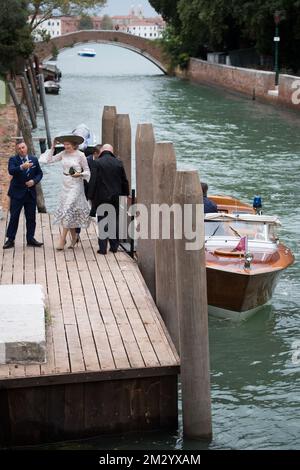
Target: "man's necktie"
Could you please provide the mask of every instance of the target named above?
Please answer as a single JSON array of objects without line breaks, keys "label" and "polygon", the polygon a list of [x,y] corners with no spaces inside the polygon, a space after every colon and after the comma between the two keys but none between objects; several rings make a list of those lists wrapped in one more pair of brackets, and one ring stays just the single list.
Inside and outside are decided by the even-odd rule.
[{"label": "man's necktie", "polygon": [[[30,168],[26,169],[28,170],[24,170],[26,171],[26,176],[28,176],[30,171]],[[23,163],[26,163],[27,160],[25,159],[27,158],[23,158]]]}]

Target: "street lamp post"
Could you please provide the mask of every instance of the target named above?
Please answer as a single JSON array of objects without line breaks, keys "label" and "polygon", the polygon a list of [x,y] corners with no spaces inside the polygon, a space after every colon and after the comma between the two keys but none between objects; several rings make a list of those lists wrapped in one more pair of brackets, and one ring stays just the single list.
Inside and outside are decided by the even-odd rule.
[{"label": "street lamp post", "polygon": [[275,35],[274,39],[275,45],[275,86],[278,86],[279,82],[279,44],[280,40],[279,31],[279,24],[281,20],[281,13],[282,12],[276,11],[274,15],[275,27]]}]

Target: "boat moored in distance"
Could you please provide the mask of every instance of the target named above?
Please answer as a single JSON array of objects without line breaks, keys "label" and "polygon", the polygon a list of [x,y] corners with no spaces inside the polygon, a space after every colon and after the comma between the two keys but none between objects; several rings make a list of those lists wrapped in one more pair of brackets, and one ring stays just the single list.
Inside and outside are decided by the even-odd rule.
[{"label": "boat moored in distance", "polygon": [[207,282],[209,313],[219,317],[239,320],[247,318],[253,314],[270,301],[280,275],[284,270],[294,262],[294,257],[289,248],[279,242],[277,235],[277,228],[281,225],[279,219],[275,216],[257,215],[251,206],[231,197],[215,196],[209,196],[217,205],[219,213],[205,215],[205,242]]},{"label": "boat moored in distance", "polygon": [[91,48],[83,48],[82,50],[78,51],[78,55],[84,57],[94,57],[96,56],[96,52],[95,49]]},{"label": "boat moored in distance", "polygon": [[56,81],[52,81],[51,80],[44,82],[44,84],[45,92],[48,94],[54,94],[58,95],[61,87],[60,86]]}]

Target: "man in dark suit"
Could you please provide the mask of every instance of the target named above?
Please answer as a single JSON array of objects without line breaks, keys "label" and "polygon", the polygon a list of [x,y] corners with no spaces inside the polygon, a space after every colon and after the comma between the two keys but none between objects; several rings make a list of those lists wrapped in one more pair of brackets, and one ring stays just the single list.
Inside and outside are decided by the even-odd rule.
[{"label": "man in dark suit", "polygon": [[14,247],[14,242],[18,227],[20,214],[23,207],[24,207],[26,222],[26,237],[28,246],[40,247],[44,244],[39,242],[34,238],[36,223],[36,191],[35,186],[41,181],[43,174],[37,158],[33,156],[29,156],[27,147],[24,141],[16,143],[16,148],[17,154],[9,159],[8,167],[8,171],[12,178],[8,193],[10,197],[10,219],[7,230],[7,239],[3,247],[5,249]]},{"label": "man in dark suit", "polygon": [[207,195],[208,191],[208,187],[207,183],[203,182],[201,183],[203,195],[204,213],[204,214],[209,213],[217,213],[218,211],[217,205],[211,200],[209,199]]},{"label": "man in dark suit", "polygon": [[[98,207],[102,204],[111,204],[115,210],[116,220],[114,220],[116,227],[116,238],[110,238],[110,251],[117,252],[119,246],[118,231],[119,205],[119,196],[129,196],[129,185],[122,161],[115,156],[113,152],[113,146],[106,144],[102,146],[99,159],[94,161],[91,168],[91,176],[88,189],[88,198],[92,203],[92,208],[91,215],[95,216]],[[99,248],[98,253],[104,255],[107,253],[107,247],[108,237],[98,238]],[[109,215],[106,212],[104,215],[98,217],[98,223]],[[109,228],[107,224],[104,231],[109,232]]]}]

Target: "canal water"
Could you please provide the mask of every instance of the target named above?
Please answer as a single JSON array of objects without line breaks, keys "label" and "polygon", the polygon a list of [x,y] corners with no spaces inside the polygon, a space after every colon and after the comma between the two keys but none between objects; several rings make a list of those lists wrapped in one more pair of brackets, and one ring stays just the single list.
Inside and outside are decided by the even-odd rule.
[{"label": "canal water", "polygon": [[[137,123],[153,122],[157,140],[172,141],[175,145],[179,167],[198,168],[202,181],[208,182],[211,193],[228,194],[250,203],[255,195],[262,195],[265,213],[278,215],[282,222],[281,238],[296,254],[296,263],[283,274],[270,305],[248,321],[236,324],[216,319],[209,319],[213,423],[214,441],[209,445],[209,449],[300,449],[300,292],[299,269],[300,193],[300,130],[299,115],[213,89],[164,76],[153,64],[136,54],[116,46],[94,44],[97,54],[96,58],[82,58],[77,55],[79,46],[66,50],[59,55],[57,63],[63,74],[60,96],[46,96],[52,135],[70,131],[83,122],[100,138],[100,119],[104,105],[116,105],[119,113],[129,113],[134,133]],[[55,446],[61,448],[86,449],[204,449],[207,445],[182,439],[182,425],[180,416],[180,429],[173,434],[160,433],[103,438],[72,444]],[[45,168],[43,183],[48,209],[52,210],[56,204],[61,171],[58,164]],[[44,134],[42,119],[36,135]]]}]

